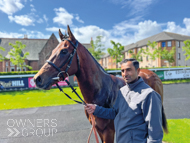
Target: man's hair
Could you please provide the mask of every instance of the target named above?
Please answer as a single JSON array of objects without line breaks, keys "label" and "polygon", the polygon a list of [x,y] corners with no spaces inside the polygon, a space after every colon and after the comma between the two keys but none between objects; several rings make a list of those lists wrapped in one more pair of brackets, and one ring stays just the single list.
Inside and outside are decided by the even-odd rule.
[{"label": "man's hair", "polygon": [[129,61],[131,61],[132,62],[134,67],[135,67],[136,71],[139,67],[139,63],[136,59],[130,58],[129,59],[125,59],[120,63],[121,65],[128,62]]}]

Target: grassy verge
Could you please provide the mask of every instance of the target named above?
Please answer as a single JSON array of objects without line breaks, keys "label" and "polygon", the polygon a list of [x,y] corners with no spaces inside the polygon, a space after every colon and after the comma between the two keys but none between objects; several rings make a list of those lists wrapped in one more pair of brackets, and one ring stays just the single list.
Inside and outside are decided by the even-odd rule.
[{"label": "grassy verge", "polygon": [[181,83],[186,83],[190,82],[190,79],[181,79],[179,80],[174,80],[162,81],[163,84],[168,84]]},{"label": "grassy verge", "polygon": [[[58,90],[60,89],[52,89],[47,91],[43,90],[36,90],[24,91],[0,92],[0,110],[12,109],[25,108],[38,107],[49,106],[66,105],[71,104],[75,104],[75,102],[66,97],[63,93]],[[74,99],[78,100],[77,96],[72,93],[70,88],[64,88],[64,92],[65,92],[69,95]],[[78,87],[76,87],[77,91],[82,98],[82,96],[80,90]]]},{"label": "grassy verge", "polygon": [[168,143],[190,143],[190,119],[171,119],[167,120],[168,122],[169,134],[165,134],[163,140],[164,141]]}]

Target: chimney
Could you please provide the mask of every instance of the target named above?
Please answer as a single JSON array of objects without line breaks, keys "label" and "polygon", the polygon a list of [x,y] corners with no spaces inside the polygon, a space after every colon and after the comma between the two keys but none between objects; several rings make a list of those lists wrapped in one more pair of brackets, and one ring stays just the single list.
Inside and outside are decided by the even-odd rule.
[{"label": "chimney", "polygon": [[26,33],[24,36],[24,39],[28,39],[28,37]]}]

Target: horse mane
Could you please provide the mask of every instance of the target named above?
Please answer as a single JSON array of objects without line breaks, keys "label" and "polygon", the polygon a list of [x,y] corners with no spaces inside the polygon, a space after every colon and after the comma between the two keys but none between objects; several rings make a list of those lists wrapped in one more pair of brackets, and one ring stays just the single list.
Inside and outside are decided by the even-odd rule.
[{"label": "horse mane", "polygon": [[87,51],[89,54],[93,59],[100,69],[106,74],[108,74],[104,69],[97,61],[92,55],[89,51],[85,46],[83,46]]}]

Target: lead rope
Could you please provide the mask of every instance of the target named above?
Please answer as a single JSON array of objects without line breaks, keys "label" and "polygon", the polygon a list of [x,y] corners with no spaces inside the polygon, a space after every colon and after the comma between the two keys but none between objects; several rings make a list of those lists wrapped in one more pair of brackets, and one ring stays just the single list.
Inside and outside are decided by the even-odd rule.
[{"label": "lead rope", "polygon": [[[56,84],[60,91],[64,93],[68,98],[76,102],[77,103],[81,104],[86,105],[86,104],[79,95],[76,91],[77,90],[73,88],[73,86],[68,82],[70,81],[65,80],[68,85],[73,91],[71,92],[74,92],[77,96],[82,102],[72,99],[68,94],[64,92],[60,86],[59,86],[57,82]],[[94,131],[95,139],[96,139],[96,143],[99,143],[97,132],[97,131],[95,127],[95,119],[93,115],[91,114],[89,114],[92,122],[92,126],[88,139],[87,143],[91,142],[90,141],[90,136],[91,138],[92,129]]]},{"label": "lead rope", "polygon": [[91,113],[90,116],[92,122],[92,126],[88,139],[87,143],[91,142],[90,141],[90,139],[92,132],[93,129],[95,137],[97,143],[99,143],[97,132],[96,128],[95,127],[95,119]]}]

